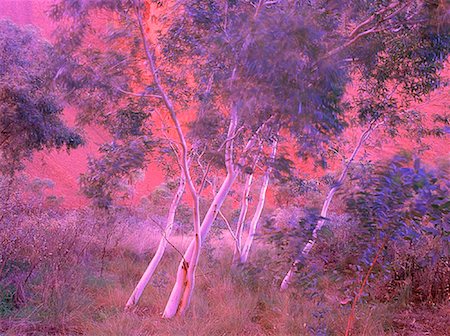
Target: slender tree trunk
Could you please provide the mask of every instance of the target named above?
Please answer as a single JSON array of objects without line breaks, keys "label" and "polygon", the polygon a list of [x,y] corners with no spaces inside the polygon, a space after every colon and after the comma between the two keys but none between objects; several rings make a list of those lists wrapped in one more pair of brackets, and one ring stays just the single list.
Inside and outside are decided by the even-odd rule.
[{"label": "slender tree trunk", "polygon": [[192,240],[185,253],[182,260],[179,265],[175,283],[170,295],[163,314],[164,318],[172,318],[177,314],[182,315],[188,307],[195,283],[195,272],[198,262],[200,250],[198,244],[196,243],[197,239],[202,240],[207,234],[231,188],[239,171],[234,169],[233,158],[233,138],[235,134],[237,126],[237,109],[234,105],[232,109],[225,150],[225,161],[227,169],[227,175],[218,192],[214,198],[203,220],[199,231],[199,235]]},{"label": "slender tree trunk", "polygon": [[363,293],[365,287],[367,283],[375,265],[383,250],[388,240],[387,236],[383,241],[381,245],[378,249],[372,262],[365,276],[358,292],[355,296],[354,300],[353,301],[350,313],[347,323],[347,327],[345,332],[345,336],[349,336],[352,329],[355,316],[356,305]]},{"label": "slender tree trunk", "polygon": [[145,288],[151,279],[164,254],[167,245],[167,241],[170,236],[173,229],[174,222],[176,211],[180,203],[183,194],[185,190],[185,179],[183,173],[180,177],[179,185],[176,194],[175,194],[170,206],[169,211],[166,222],[166,227],[165,227],[156,252],[144,273],[138,283],[131,295],[126,304],[126,308],[129,308],[134,305],[137,304]]},{"label": "slender tree trunk", "polygon": [[[236,168],[234,165],[233,156],[234,138],[236,134],[237,122],[237,103],[232,107],[230,124],[226,141],[225,158],[225,162],[227,169],[227,175],[219,191],[209,209],[201,225],[200,223],[199,204],[199,195],[194,186],[188,167],[188,153],[187,144],[180,124],[175,112],[174,106],[162,86],[158,74],[154,59],[153,51],[148,43],[145,33],[139,5],[135,3],[135,7],[136,15],[142,39],[144,50],[154,82],[169,113],[180,141],[181,149],[181,156],[180,161],[187,185],[193,199],[194,225],[194,232],[195,236],[185,253],[178,269],[176,281],[169,298],[163,316],[167,318],[171,318],[178,314],[183,314],[188,306],[194,286],[195,274],[201,248],[202,238],[205,237],[218,213],[236,177],[240,172],[246,160],[245,156],[249,150],[254,147],[259,130],[253,135],[246,146],[242,156]],[[235,71],[233,71],[231,83],[233,82],[235,75]],[[261,129],[272,117],[260,126]]]},{"label": "slender tree trunk", "polygon": [[[189,281],[185,281],[188,276],[189,269],[193,269],[197,266],[198,258],[195,254],[195,240],[192,240],[185,253],[183,259],[179,265],[175,284],[173,288],[165,308],[163,315],[166,318],[172,318],[177,314],[182,315],[188,306],[193,289],[193,285],[189,285]],[[237,175],[236,173],[227,176],[207,212],[201,226],[201,239],[204,239],[208,233],[220,209],[230,190]]]},{"label": "slender tree trunk", "polygon": [[236,236],[235,234],[236,239],[234,252],[233,257],[233,264],[240,260],[242,249],[242,236],[249,203],[249,195],[254,174],[253,173],[245,175],[246,177],[242,192],[241,205],[239,216],[236,228]]},{"label": "slender tree trunk", "polygon": [[[200,214],[199,209],[199,196],[190,173],[189,168],[188,149],[186,140],[181,126],[178,119],[172,102],[162,86],[157,70],[153,54],[146,37],[139,7],[136,4],[135,9],[144,49],[150,70],[153,76],[155,84],[168,111],[175,128],[180,143],[181,149],[180,161],[182,172],[184,175],[188,188],[193,200],[193,217],[194,235],[193,246],[188,256],[185,257],[181,264],[181,271],[183,274],[183,285],[188,291],[184,294],[180,292],[182,295],[183,301],[179,303],[179,312],[182,313],[189,303],[190,295],[194,286],[195,271],[202,243],[201,234]],[[173,317],[174,315],[169,314],[165,317]],[[237,126],[237,121],[232,125]],[[233,135],[236,128],[233,128]],[[179,277],[177,274],[177,282]],[[181,296],[177,296],[180,300]]]},{"label": "slender tree trunk", "polygon": [[[242,250],[240,261],[242,264],[247,262],[250,250],[253,243],[259,221],[265,204],[267,188],[269,183],[270,175],[272,171],[272,166],[269,166],[266,171],[263,177],[263,181],[260,192],[258,204],[251,222],[250,224],[249,231],[245,244]],[[276,155],[278,140],[274,139],[272,146],[272,151],[270,160],[272,164]]]},{"label": "slender tree trunk", "polygon": [[[246,156],[251,149],[256,145],[260,132],[273,118],[271,117],[264,123],[260,127],[253,135],[251,139],[247,142],[241,157],[236,165],[233,162],[233,139],[235,135],[237,124],[237,109],[233,107],[231,115],[231,119],[226,142],[225,157],[225,161],[227,169],[227,175],[209,208],[202,222],[200,233],[200,238],[204,239],[208,233],[222,206],[237,176],[239,175],[247,160]],[[198,260],[198,256],[195,256],[195,240],[192,240],[185,253],[182,260],[179,265],[175,284],[170,295],[163,314],[164,318],[171,318],[177,315],[182,315],[188,306],[193,289],[193,282],[191,286],[186,279],[190,269],[196,270]]]},{"label": "slender tree trunk", "polygon": [[235,241],[235,247],[233,255],[232,265],[236,265],[240,261],[242,253],[242,237],[249,205],[249,196],[254,176],[254,172],[257,164],[259,160],[260,155],[263,149],[262,143],[260,143],[260,148],[253,161],[250,174],[246,174],[245,182],[242,190],[241,205],[239,216],[236,228]]},{"label": "slender tree trunk", "polygon": [[302,251],[300,257],[294,260],[289,270],[283,279],[280,287],[281,291],[287,289],[291,282],[297,268],[301,264],[305,257],[309,254],[316,242],[318,233],[321,229],[327,220],[328,210],[335,194],[342,185],[347,175],[350,166],[354,160],[357,154],[365,142],[372,132],[378,125],[375,125],[375,121],[372,121],[367,129],[362,134],[348,161],[345,164],[342,172],[339,178],[332,188],[329,190],[322,207],[319,219],[316,226],[313,231],[312,237],[305,246]]}]

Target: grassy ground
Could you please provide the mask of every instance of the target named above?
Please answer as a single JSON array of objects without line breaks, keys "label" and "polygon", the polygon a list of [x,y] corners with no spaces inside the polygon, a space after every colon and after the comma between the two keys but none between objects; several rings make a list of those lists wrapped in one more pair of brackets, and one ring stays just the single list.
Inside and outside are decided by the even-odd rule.
[{"label": "grassy ground", "polygon": [[[124,312],[123,307],[151,256],[158,239],[157,233],[134,232],[109,249],[104,259],[104,271],[100,274],[101,265],[98,260],[88,260],[74,266],[64,279],[60,279],[50,285],[36,280],[29,286],[27,299],[18,309],[4,313],[0,321],[0,335],[91,335],[95,336],[172,335],[218,336],[223,335],[344,335],[351,302],[343,303],[336,291],[336,284],[329,278],[319,279],[319,286],[323,294],[315,297],[304,293],[298,287],[282,293],[278,291],[278,282],[263,266],[264,260],[271,255],[259,241],[252,255],[253,265],[229,272],[233,244],[229,237],[217,238],[205,248],[197,276],[198,280],[190,309],[186,316],[168,321],[160,317],[170,291],[179,258],[178,251],[170,247],[151,283],[146,290],[137,308]],[[358,304],[357,319],[353,335],[448,335],[450,322],[448,307],[424,311],[419,308],[401,309],[394,304],[375,302]],[[188,243],[188,236],[177,236],[170,241],[181,251]]]}]

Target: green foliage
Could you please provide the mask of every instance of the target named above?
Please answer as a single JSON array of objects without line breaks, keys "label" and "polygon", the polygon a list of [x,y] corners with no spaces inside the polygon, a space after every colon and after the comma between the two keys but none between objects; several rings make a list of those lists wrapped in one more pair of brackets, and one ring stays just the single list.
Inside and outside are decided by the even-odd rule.
[{"label": "green foliage", "polygon": [[[151,74],[140,60],[157,53],[156,66],[163,87],[180,110],[197,111],[194,119],[190,120],[188,136],[195,148],[192,154],[223,169],[224,163],[222,152],[230,108],[239,111],[239,131],[234,140],[236,149],[241,148],[261,124],[271,116],[272,121],[261,137],[266,141],[281,129],[288,129],[297,142],[298,154],[304,158],[311,156],[322,165],[326,165],[326,144],[346,127],[344,112],[349,112],[351,106],[343,99],[347,84],[354,80],[360,91],[355,101],[361,123],[382,119],[392,135],[413,115],[407,108],[411,100],[417,100],[440,85],[440,71],[449,52],[448,25],[434,19],[442,16],[443,8],[420,1],[409,1],[390,4],[384,1],[303,1],[299,2],[279,1],[273,3],[240,1],[232,2],[219,0],[203,1],[193,0],[170,4],[178,15],[162,16],[161,27],[149,19],[150,3],[142,1],[98,1],[60,0],[52,7],[51,16],[60,23],[57,47],[63,56],[57,82],[65,90],[67,99],[80,110],[80,121],[100,123],[125,144],[138,136],[152,137],[152,113],[161,106]],[[137,15],[143,16],[145,38],[152,40],[155,32],[161,44],[161,54],[145,47],[139,29]],[[94,21],[99,13],[110,19],[107,25],[98,25]],[[170,148],[157,141],[165,158]],[[276,168],[285,169],[285,162],[277,161]]]},{"label": "green foliage", "polygon": [[154,144],[146,137],[137,137],[128,141],[114,141],[110,144],[106,144],[100,147],[100,151],[103,155],[99,158],[90,158],[87,172],[81,175],[80,180],[81,187],[86,196],[94,201],[95,205],[101,208],[108,208],[112,206],[115,200],[126,198],[129,196],[129,188],[132,184],[133,179],[136,179],[145,167],[148,161],[147,155]]},{"label": "green foliage", "polygon": [[[192,73],[196,81],[190,90],[200,106],[196,121],[192,123],[193,135],[209,152],[221,143],[201,138],[206,127],[216,140],[216,134],[223,134],[224,126],[217,117],[224,106],[238,106],[242,122],[246,129],[254,129],[269,115],[276,115],[278,127],[287,127],[298,141],[298,154],[303,157],[311,156],[326,165],[323,143],[341,132],[344,126],[343,113],[350,111],[351,104],[342,100],[346,84],[353,80],[359,90],[353,104],[360,114],[352,122],[364,123],[382,120],[389,134],[396,135],[399,129],[410,123],[415,112],[408,109],[409,105],[441,85],[440,73],[450,49],[449,26],[445,19],[445,6],[424,1],[387,2],[383,1],[306,1],[296,2],[280,1],[270,4],[251,2],[198,1],[192,0],[180,5],[185,15],[167,18],[168,32],[160,33],[160,40],[163,47],[165,77],[174,97],[186,86],[177,83],[187,72]],[[421,118],[415,118],[418,125]]]},{"label": "green foliage", "polygon": [[[353,298],[355,290],[359,290],[361,282],[374,261],[375,256],[381,248],[381,253],[370,274],[369,282],[362,298],[369,302],[384,302],[404,304],[415,303],[439,304],[445,301],[449,291],[447,280],[450,273],[448,265],[449,257],[449,214],[448,203],[449,195],[448,170],[432,170],[422,165],[419,160],[413,161],[405,156],[397,156],[391,161],[378,164],[356,172],[357,182],[344,186],[348,206],[346,215],[331,215],[319,233],[313,250],[298,265],[296,280],[297,288],[312,298],[322,297],[331,280],[335,287],[334,294],[342,297]],[[295,206],[282,210],[276,211],[265,227],[263,237],[264,241],[269,242],[271,247],[271,257],[266,259],[266,268],[277,279],[285,269],[286,260],[293,261],[310,237],[310,233],[317,222],[317,212],[295,211]]]},{"label": "green foliage", "polygon": [[0,297],[0,316],[6,316],[12,312],[16,307],[15,302],[14,304],[15,291],[13,287],[6,288],[2,286],[2,293]]},{"label": "green foliage", "polygon": [[[51,17],[59,24],[56,34],[56,47],[61,56],[57,83],[68,101],[78,109],[78,121],[82,124],[94,123],[103,127],[111,134],[113,140],[100,146],[100,157],[90,159],[88,170],[80,179],[82,191],[99,207],[108,208],[118,201],[128,196],[132,183],[136,177],[150,162],[152,152],[157,144],[162,157],[166,158],[169,146],[157,140],[158,135],[153,134],[153,113],[160,105],[160,99],[148,77],[148,72],[141,60],[145,57],[138,27],[136,23],[134,1],[90,1],[65,0],[55,2],[50,12]],[[99,25],[96,20],[99,14],[108,18],[107,23]]]},{"label": "green foliage", "polygon": [[57,64],[59,59],[53,47],[36,32],[30,29],[23,29],[8,21],[0,20],[0,162],[0,173],[12,173],[16,170],[23,168],[22,164],[23,158],[30,158],[33,152],[47,148],[62,148],[73,149],[84,143],[81,137],[74,129],[68,127],[60,118],[63,111],[63,107],[60,94],[54,85],[54,80],[57,75]]},{"label": "green foliage", "polygon": [[441,72],[450,51],[450,25],[445,20],[441,21],[446,11],[445,7],[438,2],[420,1],[391,2],[379,1],[368,2],[360,1],[361,7],[355,6],[355,17],[369,14],[370,22],[353,33],[363,35],[345,52],[354,60],[353,69],[355,76],[362,82],[358,87],[358,96],[355,100],[360,119],[365,122],[373,120],[384,120],[387,133],[394,135],[413,118],[415,111],[409,109],[411,103],[421,101],[423,97],[442,85],[441,78]]},{"label": "green foliage", "polygon": [[[447,263],[449,258],[450,217],[449,206],[449,177],[427,169],[416,159],[411,167],[411,161],[400,155],[387,164],[381,166],[351,194],[348,200],[348,211],[355,215],[356,219],[361,225],[356,234],[360,241],[360,265],[366,269],[372,262],[373,256],[379,245],[383,243],[386,247],[382,261],[383,268],[381,274],[388,282],[397,279],[412,277],[412,283],[419,297],[423,283],[427,282],[433,288],[434,294],[422,295],[421,300],[425,301],[429,299],[429,295],[433,296],[432,301],[441,302],[442,298],[448,295],[448,287],[442,281],[448,273]],[[400,255],[407,256],[402,261],[394,252],[399,249],[403,250]]]},{"label": "green foliage", "polygon": [[[192,72],[197,83],[192,89],[201,107],[197,116],[200,122],[207,115],[223,114],[223,107],[236,106],[239,112],[241,123],[246,131],[254,131],[269,115],[276,116],[277,127],[287,127],[297,136],[306,154],[309,146],[317,149],[325,138],[342,130],[341,108],[340,103],[347,78],[345,69],[333,66],[327,62],[319,62],[319,58],[327,52],[326,46],[332,29],[314,16],[322,9],[305,4],[297,8],[281,2],[270,7],[265,6],[255,15],[255,8],[244,2],[226,4],[222,1],[185,1],[183,9],[186,14],[170,20],[169,33],[160,36],[164,54],[163,63],[179,69],[178,73]],[[193,124],[194,134],[201,135],[204,125],[199,122]],[[223,129],[223,123],[215,122],[212,131]],[[209,149],[212,144],[206,139],[197,139]],[[176,81],[173,90],[177,91]]]},{"label": "green foliage", "polygon": [[359,190],[348,201],[349,208],[361,221],[367,229],[368,233],[372,235],[378,232],[393,238],[401,238],[414,241],[422,234],[427,232],[448,241],[450,232],[449,221],[449,211],[448,192],[449,182],[445,176],[440,176],[422,166],[419,160],[415,160],[413,168],[408,166],[408,160],[403,157],[397,157],[385,167],[381,166],[374,175],[359,186]]},{"label": "green foliage", "polygon": [[[65,99],[78,109],[78,120],[83,124],[96,123],[102,125],[116,138],[124,138],[143,135],[151,136],[150,131],[151,124],[149,120],[155,104],[155,98],[152,87],[145,82],[141,60],[143,53],[139,33],[132,16],[129,12],[133,10],[132,1],[118,1],[114,0],[96,1],[63,0],[55,2],[50,11],[50,15],[59,25],[55,35],[57,41],[56,47],[61,57],[58,74],[57,83],[65,94]],[[97,25],[95,20],[100,13],[108,17],[108,21],[103,25]]]}]

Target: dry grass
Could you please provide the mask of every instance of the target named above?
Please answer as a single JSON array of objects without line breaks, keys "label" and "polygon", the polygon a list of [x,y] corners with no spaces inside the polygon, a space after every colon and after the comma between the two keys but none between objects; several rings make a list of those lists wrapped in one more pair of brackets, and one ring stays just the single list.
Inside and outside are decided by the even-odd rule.
[{"label": "dry grass", "polygon": [[[317,285],[324,294],[319,297],[311,297],[297,287],[281,294],[278,290],[278,283],[263,261],[273,257],[267,247],[261,241],[257,241],[251,257],[253,264],[241,269],[230,271],[233,242],[228,234],[217,235],[206,244],[197,275],[197,283],[191,306],[186,316],[169,321],[161,319],[161,313],[170,292],[178,262],[180,258],[178,250],[182,252],[189,242],[189,235],[179,235],[169,239],[176,248],[169,246],[161,264],[151,283],[146,290],[137,308],[131,311],[124,312],[123,307],[156,247],[159,237],[157,231],[149,231],[145,224],[128,230],[120,230],[120,239],[112,239],[105,260],[105,269],[101,277],[99,271],[99,261],[93,255],[73,267],[72,273],[68,272],[65,283],[55,282],[47,299],[41,302],[42,296],[35,294],[16,311],[0,319],[0,330],[6,335],[81,335],[104,336],[183,335],[208,336],[243,335],[343,335],[350,307],[340,304],[335,283],[327,277],[320,278]],[[367,304],[361,303],[358,308],[354,335],[374,336],[379,335],[395,335],[394,313],[390,304]],[[29,290],[36,293],[45,292],[46,284],[37,282]],[[101,239],[89,248],[98,254],[101,249]]]}]

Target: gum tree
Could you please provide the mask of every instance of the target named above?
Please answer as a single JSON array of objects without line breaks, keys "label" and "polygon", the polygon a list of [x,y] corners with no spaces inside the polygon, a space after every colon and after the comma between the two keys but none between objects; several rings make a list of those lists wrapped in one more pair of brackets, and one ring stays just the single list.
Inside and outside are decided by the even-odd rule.
[{"label": "gum tree", "polygon": [[[99,189],[100,196],[110,202],[112,193],[122,177],[142,167],[145,162],[145,147],[141,146],[142,152],[128,150],[127,144],[135,144],[134,148],[138,149],[142,137],[143,145],[147,144],[148,134],[136,134],[149,125],[149,111],[156,108],[166,112],[175,131],[175,145],[183,175],[193,200],[195,239],[180,268],[179,276],[183,298],[182,305],[187,306],[194,283],[194,272],[200,251],[201,243],[200,225],[198,203],[199,197],[188,165],[190,149],[173,103],[173,95],[178,94],[177,100],[183,103],[186,98],[184,90],[176,91],[177,87],[169,85],[170,94],[165,88],[156,65],[154,46],[150,42],[148,34],[146,6],[140,2],[122,1],[87,2],[73,1],[61,1],[54,6],[52,16],[61,22],[60,37],[58,46],[67,56],[60,70],[59,79],[67,89],[67,99],[80,109],[80,119],[84,122],[97,122],[109,129],[116,139],[114,143],[104,146],[106,155],[100,160],[93,160],[91,172],[84,178],[87,192],[95,196]],[[227,133],[223,137],[227,177],[218,192],[204,220],[208,230],[216,215],[215,209],[219,209],[241,168],[235,169],[233,162],[233,147],[237,121],[237,109],[232,110]],[[99,12],[109,14],[112,21],[110,29],[92,34],[93,18]],[[257,139],[257,131],[244,148],[245,153],[249,151]],[[92,41],[99,40],[101,36],[109,41],[107,47],[98,41],[99,48],[93,48]],[[129,130],[128,123],[120,123],[121,116],[135,121],[136,126]],[[247,160],[244,153],[239,161],[242,167]],[[130,161],[119,153],[131,154]],[[132,91],[136,88],[142,88],[142,92]],[[113,169],[112,179],[107,179],[111,171]],[[143,58],[147,64],[142,66]],[[130,119],[137,114],[139,118]],[[103,169],[105,162],[107,169]]]},{"label": "gum tree", "polygon": [[266,193],[268,188],[270,176],[272,172],[272,166],[276,156],[278,141],[275,137],[273,140],[271,153],[270,156],[270,160],[272,161],[269,166],[266,170],[262,178],[262,185],[260,190],[258,202],[256,208],[249,226],[247,237],[245,242],[239,250],[241,251],[240,256],[240,263],[246,263],[248,259],[249,255],[257,229],[260,218],[265,205],[266,197]]},{"label": "gum tree", "polygon": [[[343,129],[341,101],[345,84],[349,79],[346,68],[335,67],[336,59],[344,63],[344,56],[336,55],[332,63],[326,57],[343,38],[336,29],[337,24],[322,14],[328,4],[281,1],[277,2],[186,1],[170,3],[160,32],[156,31],[151,17],[152,3],[137,1],[110,1],[90,2],[66,0],[60,2],[54,7],[53,16],[68,24],[69,30],[60,29],[62,35],[60,47],[71,57],[60,75],[69,79],[86,78],[88,85],[83,81],[75,87],[73,99],[91,93],[88,100],[79,101],[84,114],[113,128],[117,123],[113,117],[128,95],[137,100],[142,111],[153,110],[167,117],[172,130],[170,136],[178,149],[183,176],[193,201],[193,217],[194,237],[179,265],[175,283],[163,316],[167,318],[184,313],[189,305],[195,282],[195,273],[201,249],[201,243],[208,233],[237,177],[253,165],[253,159],[261,144],[282,130],[290,132],[297,137],[300,152],[305,156],[316,153],[330,137]],[[204,217],[200,218],[198,207],[199,192],[203,185],[196,186],[192,166],[188,165],[189,158],[201,152],[203,158],[217,165],[215,171],[224,173],[223,180]],[[96,50],[91,42],[109,30],[109,39],[106,45],[100,42]],[[98,13],[109,18],[108,24],[93,21]],[[181,122],[181,118],[191,120],[189,133]]]},{"label": "gum tree", "polygon": [[320,217],[309,241],[295,260],[282,282],[281,289],[286,289],[291,281],[296,269],[301,266],[314,245],[319,231],[326,222],[329,208],[334,196],[342,185],[355,158],[375,128],[383,129],[387,135],[396,136],[402,127],[411,127],[411,120],[416,119],[417,111],[411,108],[411,103],[420,102],[422,98],[441,85],[440,73],[447,58],[450,47],[449,26],[443,19],[445,15],[445,8],[441,4],[422,1],[410,1],[386,3],[377,1],[369,3],[362,2],[342,13],[347,13],[351,28],[343,44],[330,51],[325,57],[333,57],[339,54],[348,55],[349,66],[353,73],[358,87],[358,92],[354,105],[360,125],[365,128],[350,157],[344,164],[340,175],[327,194],[321,210]]},{"label": "gum tree", "polygon": [[[207,110],[211,116],[217,111],[223,111],[223,107],[230,106],[230,125],[238,124],[236,136],[229,132],[225,142],[232,137],[234,150],[242,146],[244,154],[250,149],[258,150],[256,135],[265,133],[266,139],[283,128],[301,134],[310,145],[326,141],[327,136],[342,129],[339,103],[346,78],[345,73],[333,68],[326,62],[319,62],[320,56],[327,53],[323,35],[316,32],[333,28],[325,26],[317,17],[302,16],[302,8],[296,8],[287,3],[281,3],[271,7],[263,1],[252,3],[204,2],[193,1],[185,3],[184,14],[171,22],[165,56],[170,64],[193,65],[194,73],[207,88],[208,95],[198,95],[202,106],[200,113]],[[183,267],[180,263],[178,277],[165,311],[165,317],[184,312],[186,295],[191,290],[186,285],[183,293]],[[247,164],[251,170],[252,162],[247,163],[240,158],[235,161],[226,154],[225,159],[228,174],[216,197],[223,191],[227,193],[236,177]],[[222,204],[213,203],[202,224],[202,233],[206,235]],[[192,255],[192,243],[183,259],[189,261]],[[313,147],[304,146],[304,155]],[[251,139],[244,147],[244,136]]]}]

